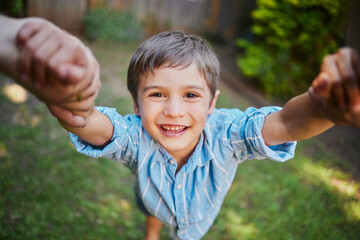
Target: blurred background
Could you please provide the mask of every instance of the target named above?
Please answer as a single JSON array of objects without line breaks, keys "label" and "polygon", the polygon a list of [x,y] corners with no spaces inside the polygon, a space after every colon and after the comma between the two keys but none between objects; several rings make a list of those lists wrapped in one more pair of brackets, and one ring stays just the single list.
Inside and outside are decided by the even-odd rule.
[{"label": "blurred background", "polygon": [[[360,0],[116,0],[1,0],[0,13],[17,18],[33,16],[45,18],[80,38],[93,51],[101,66],[102,88],[97,101],[97,105],[116,107],[121,114],[132,114],[132,101],[126,89],[126,74],[129,60],[139,44],[146,38],[161,31],[178,29],[199,34],[209,41],[219,58],[222,68],[220,89],[222,93],[217,107],[234,107],[244,109],[249,106],[282,105],[291,97],[305,91],[318,73],[322,58],[343,46],[351,46],[360,51]],[[106,159],[91,159],[76,153],[65,132],[51,116],[44,105],[5,75],[0,76],[0,239],[143,239],[145,217],[137,210],[132,191],[133,177],[122,165]],[[318,137],[300,143],[294,160],[281,164],[268,161],[248,161],[240,165],[235,181],[225,201],[221,214],[204,239],[358,239],[360,230],[360,130],[352,127],[335,127]],[[170,239],[164,230],[161,239]]]}]

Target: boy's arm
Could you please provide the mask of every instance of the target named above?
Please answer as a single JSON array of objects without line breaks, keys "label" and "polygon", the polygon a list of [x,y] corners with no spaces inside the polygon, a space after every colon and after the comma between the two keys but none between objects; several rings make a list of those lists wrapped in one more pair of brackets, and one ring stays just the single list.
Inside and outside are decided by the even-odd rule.
[{"label": "boy's arm", "polygon": [[359,59],[355,51],[347,48],[341,50],[337,53],[324,58],[321,69],[321,72],[313,82],[312,86],[308,92],[296,97],[292,99],[285,105],[283,109],[266,117],[263,127],[262,132],[265,143],[270,146],[280,144],[285,142],[306,139],[319,134],[336,124],[360,126],[360,82]]},{"label": "boy's arm", "polygon": [[60,124],[67,130],[73,133],[88,143],[95,146],[103,146],[109,143],[113,135],[114,127],[112,123],[108,117],[104,114],[95,109],[89,114],[87,123],[85,127],[73,127],[68,125],[62,121],[58,119]]},{"label": "boy's arm", "polygon": [[305,93],[292,99],[287,103],[282,110],[271,114],[266,117],[264,123],[262,130],[262,135],[266,145],[270,146],[292,141],[307,139],[317,135],[332,127],[334,123],[324,117],[312,103],[308,93]]}]

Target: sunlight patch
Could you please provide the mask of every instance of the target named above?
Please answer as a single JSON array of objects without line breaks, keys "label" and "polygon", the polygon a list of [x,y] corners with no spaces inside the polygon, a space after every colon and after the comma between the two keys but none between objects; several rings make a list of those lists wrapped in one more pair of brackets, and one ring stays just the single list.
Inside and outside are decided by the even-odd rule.
[{"label": "sunlight patch", "polygon": [[343,172],[339,170],[325,167],[311,162],[304,162],[303,167],[304,172],[317,179],[346,196],[350,197],[354,197],[359,200],[360,198],[360,183],[356,182],[353,180],[349,180],[349,177]]},{"label": "sunlight patch", "polygon": [[356,220],[360,220],[360,202],[352,202],[347,204],[346,203],[345,208],[346,214],[351,218],[355,219]]},{"label": "sunlight patch", "polygon": [[357,185],[355,181],[347,181],[332,177],[330,181],[330,185],[334,187],[340,192],[346,194],[346,195],[355,197],[358,200],[360,200],[360,188],[358,183]]},{"label": "sunlight patch", "polygon": [[231,211],[227,211],[226,216],[226,220],[227,224],[226,228],[231,234],[233,236],[240,239],[247,239],[251,237],[253,237],[257,235],[257,229],[253,223],[244,223],[243,219],[236,213],[235,212],[230,210]]},{"label": "sunlight patch", "polygon": [[36,126],[40,123],[41,119],[39,116],[40,115],[35,115],[33,116],[32,116],[30,120],[31,126]]},{"label": "sunlight patch", "polygon": [[0,145],[0,157],[4,157],[8,155],[8,153],[5,145],[1,144]]},{"label": "sunlight patch", "polygon": [[18,103],[17,104],[25,102],[27,99],[27,93],[25,89],[19,85],[17,84],[6,84],[3,88],[2,90],[5,95],[14,103]]},{"label": "sunlight patch", "polygon": [[120,206],[123,210],[128,211],[132,210],[131,209],[131,206],[129,202],[125,199],[120,199]]}]

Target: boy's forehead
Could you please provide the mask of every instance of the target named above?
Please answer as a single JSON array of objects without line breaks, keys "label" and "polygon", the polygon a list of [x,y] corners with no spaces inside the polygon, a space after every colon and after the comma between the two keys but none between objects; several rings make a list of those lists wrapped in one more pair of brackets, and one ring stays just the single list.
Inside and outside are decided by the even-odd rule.
[{"label": "boy's forehead", "polygon": [[[153,84],[157,82],[166,81],[170,76],[175,74],[175,76],[179,74],[181,74],[186,71],[187,76],[190,78],[186,79],[181,79],[185,82],[189,79],[192,80],[198,79],[191,85],[195,85],[195,82],[203,84],[208,85],[207,81],[203,72],[200,71],[197,64],[193,63],[188,66],[172,66],[164,65],[158,68],[154,69],[149,69],[140,77],[139,82],[140,80],[139,85],[142,85]],[[179,81],[177,82],[182,83],[183,81]],[[176,71],[171,71],[171,70],[175,70]],[[200,81],[198,80],[201,79]]]}]

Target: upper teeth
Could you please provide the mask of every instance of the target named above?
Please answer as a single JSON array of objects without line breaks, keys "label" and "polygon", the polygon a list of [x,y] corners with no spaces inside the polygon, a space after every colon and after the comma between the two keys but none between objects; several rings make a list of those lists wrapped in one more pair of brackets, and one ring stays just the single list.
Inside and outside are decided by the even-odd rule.
[{"label": "upper teeth", "polygon": [[168,126],[163,126],[162,128],[166,130],[170,130],[174,131],[175,129],[175,131],[182,130],[186,127],[184,126],[170,126],[172,127]]}]

